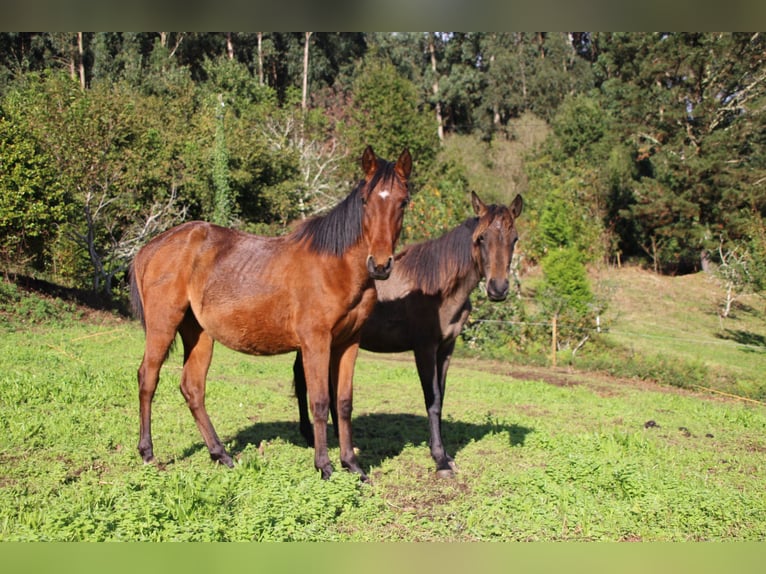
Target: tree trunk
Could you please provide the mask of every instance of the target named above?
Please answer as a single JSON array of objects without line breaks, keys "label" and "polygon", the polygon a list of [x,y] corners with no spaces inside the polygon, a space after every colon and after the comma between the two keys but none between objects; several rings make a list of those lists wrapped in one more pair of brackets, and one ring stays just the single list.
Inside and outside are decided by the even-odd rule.
[{"label": "tree trunk", "polygon": [[86,86],[85,79],[84,51],[83,42],[83,35],[82,31],[77,33],[78,49],[78,57],[79,77],[81,90],[84,91]]},{"label": "tree trunk", "polygon": [[442,112],[439,97],[439,87],[437,67],[434,37],[433,33],[429,33],[428,39],[432,70],[434,74],[434,81],[432,86],[432,90],[434,95],[436,117],[438,129],[438,135],[440,142],[444,142],[444,133]]},{"label": "tree trunk", "polygon": [[263,37],[263,32],[257,32],[257,45],[258,67],[258,74],[259,84],[262,85],[264,84],[263,51],[262,43]]},{"label": "tree trunk", "polygon": [[[493,99],[492,107],[493,113],[493,124],[495,128],[499,128],[501,119],[500,115],[499,106],[497,99]],[[489,59],[490,65],[490,69],[492,68],[495,62],[495,56],[496,55],[492,54]]]},{"label": "tree trunk", "polygon": [[527,90],[526,73],[524,59],[524,38],[522,34],[520,34],[516,36],[517,41],[518,39],[517,46],[518,58],[522,91],[522,99],[524,110],[527,106]]},{"label": "tree trunk", "polygon": [[305,113],[307,109],[308,91],[308,77],[309,55],[309,43],[312,32],[305,32],[304,60],[303,63],[303,78],[302,101],[302,109]]},{"label": "tree trunk", "polygon": [[234,58],[234,49],[232,39],[232,35],[231,31],[226,33],[226,37],[227,55],[229,60],[233,60]]}]

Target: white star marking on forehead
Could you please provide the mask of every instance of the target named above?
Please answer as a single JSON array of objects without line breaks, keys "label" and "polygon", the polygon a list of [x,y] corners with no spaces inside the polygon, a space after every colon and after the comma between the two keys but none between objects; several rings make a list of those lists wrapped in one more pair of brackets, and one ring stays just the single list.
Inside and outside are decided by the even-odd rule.
[{"label": "white star marking on forehead", "polygon": [[388,190],[381,190],[379,193],[379,197],[385,200],[386,199],[391,195],[390,191]]}]

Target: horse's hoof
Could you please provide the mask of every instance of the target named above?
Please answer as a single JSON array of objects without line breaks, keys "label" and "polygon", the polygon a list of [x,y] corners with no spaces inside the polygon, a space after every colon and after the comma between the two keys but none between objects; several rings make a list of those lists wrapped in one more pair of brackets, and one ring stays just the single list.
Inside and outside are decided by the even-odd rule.
[{"label": "horse's hoof", "polygon": [[458,472],[458,467],[452,459],[450,459],[448,463],[451,470],[455,472]]},{"label": "horse's hoof", "polygon": [[367,482],[368,478],[367,476],[359,464],[355,462],[349,463],[342,461],[341,464],[348,472],[355,473],[359,475],[362,482]]},{"label": "horse's hoof", "polygon": [[327,466],[329,467],[322,468],[320,469],[321,475],[322,480],[328,480],[331,476],[333,472],[333,470],[332,466]]},{"label": "horse's hoof", "polygon": [[218,460],[219,463],[224,465],[228,467],[228,468],[232,468],[234,467],[234,463],[232,459],[228,456],[224,458],[223,457]]},{"label": "horse's hoof", "polygon": [[359,480],[363,482],[370,482],[370,479],[360,467],[359,469],[354,471],[355,472],[359,475]]},{"label": "horse's hoof", "polygon": [[232,459],[228,453],[224,451],[220,453],[211,453],[210,456],[213,461],[231,468],[235,467]]},{"label": "horse's hoof", "polygon": [[452,468],[449,468],[445,469],[437,469],[436,474],[437,478],[442,479],[449,479],[454,478],[455,474],[455,473]]}]

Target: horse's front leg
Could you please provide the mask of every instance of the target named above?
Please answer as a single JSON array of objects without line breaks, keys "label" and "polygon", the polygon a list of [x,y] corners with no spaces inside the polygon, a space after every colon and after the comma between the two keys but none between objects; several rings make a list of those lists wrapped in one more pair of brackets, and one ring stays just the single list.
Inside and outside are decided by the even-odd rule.
[{"label": "horse's front leg", "polygon": [[[436,355],[437,377],[439,392],[439,406],[438,417],[439,439],[441,442],[441,424],[444,400],[446,393],[446,378],[451,358],[455,345],[455,339],[439,347]],[[451,456],[446,452],[446,448],[441,444],[449,467],[453,471],[458,471],[457,466]]]},{"label": "horse's front leg", "polygon": [[313,432],[315,455],[315,468],[320,471],[323,479],[327,479],[331,476],[333,469],[328,453],[327,440],[327,423],[330,403],[329,384],[328,376],[330,361],[329,341],[318,339],[305,341],[302,345],[301,352],[308,395],[313,418]]},{"label": "horse's front leg", "polygon": [[359,341],[333,351],[332,364],[330,375],[331,379],[330,383],[335,392],[337,412],[334,417],[334,421],[337,425],[340,450],[340,457],[342,466],[350,471],[358,473],[363,481],[367,481],[367,476],[359,464],[354,449],[351,424],[351,418],[353,407],[353,378],[356,359],[358,354]]},{"label": "horse's front leg", "polygon": [[424,396],[424,400],[428,418],[430,437],[430,449],[432,457],[436,463],[438,477],[449,477],[453,476],[454,471],[452,458],[446,453],[442,440],[441,431],[441,414],[443,399],[443,390],[439,374],[440,368],[437,350],[431,345],[415,350],[416,364]]}]

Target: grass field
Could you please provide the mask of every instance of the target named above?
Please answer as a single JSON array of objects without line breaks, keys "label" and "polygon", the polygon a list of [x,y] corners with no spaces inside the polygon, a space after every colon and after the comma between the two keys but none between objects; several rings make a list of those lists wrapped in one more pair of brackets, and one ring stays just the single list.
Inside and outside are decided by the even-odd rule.
[{"label": "grass field", "polygon": [[[122,540],[439,541],[636,540],[659,541],[714,540],[763,540],[766,535],[766,410],[762,405],[696,392],[604,376],[468,359],[455,360],[450,372],[444,422],[444,439],[461,470],[454,479],[437,479],[427,446],[427,425],[414,365],[410,357],[362,354],[357,364],[353,425],[361,463],[370,476],[371,484],[360,484],[356,476],[338,470],[329,481],[321,481],[313,466],[313,452],[301,442],[291,386],[291,355],[269,358],[248,357],[217,346],[208,382],[208,409],[223,440],[238,460],[234,470],[212,464],[178,389],[180,354],[173,354],[165,367],[154,405],[155,466],[145,466],[136,452],[138,430],[136,376],[144,336],[135,322],[92,319],[49,327],[18,328],[0,333],[0,540]],[[337,443],[331,438],[331,458],[339,468]]]},{"label": "grass field", "polygon": [[606,269],[599,272],[596,280],[613,293],[604,321],[607,329],[606,338],[636,355],[662,357],[666,363],[686,363],[691,370],[705,370],[706,386],[732,394],[766,400],[766,303],[763,298],[755,295],[746,295],[737,300],[728,318],[722,318],[719,313],[723,300],[723,289],[711,276],[702,272],[678,277],[663,277],[635,268],[627,267],[620,269]]}]

